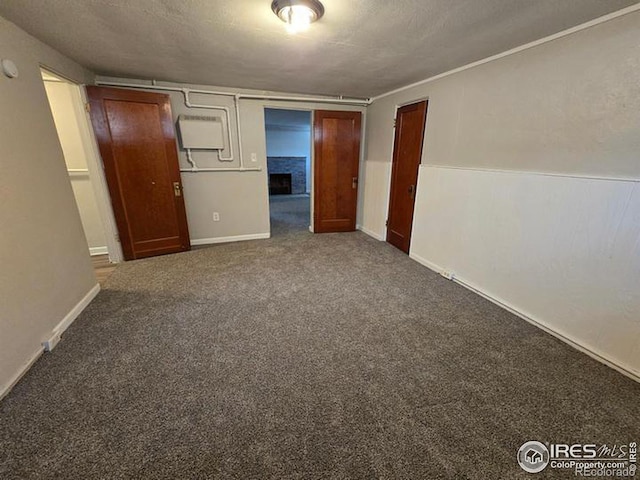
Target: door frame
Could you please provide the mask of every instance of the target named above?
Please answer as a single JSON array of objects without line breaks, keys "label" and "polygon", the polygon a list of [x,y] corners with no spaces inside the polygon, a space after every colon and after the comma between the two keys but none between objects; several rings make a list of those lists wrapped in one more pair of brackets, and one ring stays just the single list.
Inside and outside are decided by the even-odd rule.
[{"label": "door frame", "polygon": [[[362,213],[362,208],[364,201],[364,189],[366,133],[367,111],[367,107],[359,107],[343,108],[346,106],[341,104],[321,103],[311,101],[309,102],[295,102],[271,101],[267,100],[262,102],[263,112],[265,108],[285,110],[308,111],[310,114],[310,126],[311,130],[310,141],[310,157],[311,161],[310,168],[311,181],[310,196],[310,215],[309,232],[314,233],[314,224],[315,206],[314,202],[315,192],[315,177],[314,173],[315,167],[314,135],[313,134],[315,126],[314,121],[314,112],[317,110],[328,110],[326,109],[349,111],[356,111],[361,113],[361,128],[359,162],[359,171],[357,205],[356,216],[356,230],[361,230],[361,225],[360,221]],[[263,118],[263,124],[265,136],[265,162],[266,160],[266,124]],[[266,180],[268,183],[268,170],[265,164],[265,172]],[[268,202],[268,192],[267,194],[267,204]]]},{"label": "door frame", "polygon": [[86,159],[89,176],[105,235],[109,260],[113,263],[120,263],[124,258],[117,231],[115,219],[107,186],[105,173],[98,147],[98,143],[93,130],[87,107],[88,101],[85,85],[76,82],[44,64],[40,64],[40,69],[59,77],[72,86],[72,98],[73,108],[77,118],[81,141]]},{"label": "door frame", "polygon": [[[394,121],[390,156],[389,167],[389,172],[387,186],[387,196],[385,204],[385,223],[383,233],[381,240],[382,241],[386,242],[388,231],[389,212],[391,201],[391,189],[393,169],[393,161],[396,143],[395,124],[399,109],[405,106],[424,101],[429,102],[429,96],[414,99],[404,102],[396,104],[394,110],[393,123]],[[424,143],[426,136],[428,116],[425,119],[425,126],[423,136],[423,155],[424,153]],[[420,164],[422,166],[422,158]]]},{"label": "door frame", "polygon": [[[282,106],[281,104],[273,104],[266,102],[262,104],[263,110],[263,124],[265,135],[265,170],[268,183],[269,180],[268,175],[268,169],[266,145],[266,120],[264,120],[264,114],[266,109],[278,110],[301,111],[308,112],[310,119],[309,123],[310,127],[309,159],[310,157],[310,190],[309,194],[310,198],[310,208],[309,231],[313,234],[314,216],[314,155],[313,140],[314,118],[314,113],[315,109],[304,104],[297,108],[295,105]],[[269,205],[269,218],[271,218],[271,210]],[[270,226],[270,234],[271,232],[271,224]]]},{"label": "door frame", "polygon": [[86,106],[88,103],[88,99],[85,86],[78,86],[78,92],[80,96],[80,103],[76,107],[81,110],[83,120],[81,128],[83,139],[83,143],[89,154],[87,160],[88,168],[90,171],[90,177],[95,178],[93,182],[94,189],[98,198],[98,207],[102,217],[107,243],[109,258],[112,263],[119,263],[125,260],[120,242],[110,196],[107,185],[106,178],[101,156],[100,156],[96,137],[90,122],[89,112]]}]

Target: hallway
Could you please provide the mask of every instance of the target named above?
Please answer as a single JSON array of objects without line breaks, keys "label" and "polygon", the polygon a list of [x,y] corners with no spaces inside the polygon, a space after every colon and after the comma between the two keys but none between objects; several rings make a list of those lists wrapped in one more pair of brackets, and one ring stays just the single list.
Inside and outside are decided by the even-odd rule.
[{"label": "hallway", "polygon": [[301,233],[305,232],[309,234],[310,216],[310,196],[306,194],[298,195],[272,195],[269,197],[271,228],[272,237],[296,232]]}]

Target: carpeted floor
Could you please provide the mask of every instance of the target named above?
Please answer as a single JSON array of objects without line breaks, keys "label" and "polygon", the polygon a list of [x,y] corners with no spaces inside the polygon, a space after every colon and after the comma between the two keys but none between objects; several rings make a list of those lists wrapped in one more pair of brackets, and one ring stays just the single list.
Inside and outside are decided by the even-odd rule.
[{"label": "carpeted floor", "polygon": [[43,356],[0,405],[0,479],[262,479],[338,479],[355,478],[442,479],[571,478],[573,474],[545,472],[532,476],[520,470],[514,457],[524,441],[618,443],[640,440],[640,386],[478,296],[420,266],[398,250],[361,233],[310,235],[307,209],[298,202],[284,199],[274,203],[274,239],[230,244],[122,264],[107,281],[101,293],[70,328],[56,350]]},{"label": "carpeted floor", "polygon": [[309,195],[274,195],[269,197],[270,209],[270,216],[272,237],[281,237],[288,234],[299,233],[309,233],[310,217],[310,199]]}]

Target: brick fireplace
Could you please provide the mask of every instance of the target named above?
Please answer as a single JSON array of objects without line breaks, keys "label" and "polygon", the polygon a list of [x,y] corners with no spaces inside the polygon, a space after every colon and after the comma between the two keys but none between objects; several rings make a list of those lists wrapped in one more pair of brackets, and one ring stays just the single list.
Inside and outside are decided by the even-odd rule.
[{"label": "brick fireplace", "polygon": [[289,173],[282,174],[280,173],[269,173],[269,194],[273,195],[292,194],[292,175]]},{"label": "brick fireplace", "polygon": [[[306,157],[267,157],[267,165],[269,177],[269,194],[283,194],[287,193],[294,194],[302,194],[306,193]],[[283,183],[287,182],[287,178],[290,178],[290,191],[287,192],[281,191]],[[278,192],[272,192],[272,185],[277,186]],[[282,177],[282,175],[287,175],[290,177]]]}]

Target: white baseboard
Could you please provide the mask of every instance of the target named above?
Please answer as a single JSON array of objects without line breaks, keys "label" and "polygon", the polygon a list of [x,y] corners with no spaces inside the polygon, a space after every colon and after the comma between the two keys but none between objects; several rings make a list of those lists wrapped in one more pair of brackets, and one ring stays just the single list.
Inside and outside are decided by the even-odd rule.
[{"label": "white baseboard", "polygon": [[[52,331],[48,337],[50,342],[54,339],[53,345],[57,344],[57,341],[65,331],[100,291],[100,285],[96,284],[72,309]],[[45,351],[45,347],[42,343],[8,382],[0,388],[0,400],[5,397]]]},{"label": "white baseboard", "polygon": [[89,249],[91,257],[92,256],[109,254],[107,246],[102,246],[100,247],[90,247]]},{"label": "white baseboard", "polygon": [[263,239],[267,239],[271,236],[269,232],[265,233],[253,234],[245,235],[222,237],[207,238],[197,239],[191,239],[191,245],[193,246],[214,244],[234,242],[243,241]]},{"label": "white baseboard", "polygon": [[[581,342],[570,336],[560,332],[542,320],[534,318],[520,311],[508,303],[485,292],[479,287],[457,276],[451,280],[488,300],[533,325],[541,329],[579,351],[583,353],[626,376],[640,383],[640,374],[629,367],[619,364],[604,353],[583,344]],[[410,252],[410,258],[414,260],[437,273],[441,275],[447,270],[439,266],[416,254]]]},{"label": "white baseboard", "polygon": [[432,270],[437,273],[440,274],[444,271],[444,269],[437,265],[414,253],[410,251],[409,256],[412,259]]},{"label": "white baseboard", "polygon": [[41,345],[29,358],[26,362],[14,376],[5,384],[0,388],[0,401],[4,398],[19,381],[33,365],[40,357],[43,354],[44,350]]},{"label": "white baseboard", "polygon": [[96,284],[72,309],[53,330],[54,335],[62,336],[64,332],[73,322],[100,291],[100,285]]},{"label": "white baseboard", "polygon": [[385,241],[385,239],[382,235],[378,234],[371,230],[361,225],[357,225],[357,229],[362,231],[364,233],[380,241]]}]

